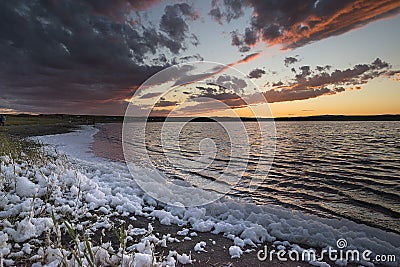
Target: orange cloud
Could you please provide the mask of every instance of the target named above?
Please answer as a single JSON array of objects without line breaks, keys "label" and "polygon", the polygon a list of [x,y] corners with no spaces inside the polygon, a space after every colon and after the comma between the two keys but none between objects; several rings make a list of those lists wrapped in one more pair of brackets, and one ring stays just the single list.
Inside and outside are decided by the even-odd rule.
[{"label": "orange cloud", "polygon": [[[232,32],[232,44],[242,49],[252,47],[258,42],[265,42],[268,46],[277,45],[281,45],[283,49],[290,49],[303,46],[311,42],[317,41],[328,37],[345,33],[363,26],[370,22],[391,17],[399,13],[400,5],[400,1],[396,0],[382,0],[380,1],[368,0],[319,1],[267,0],[269,1],[249,0],[241,4],[228,2],[224,2],[227,11],[218,14],[224,15],[227,22],[233,18],[238,18],[234,14],[243,15],[242,9],[246,7],[253,7],[253,17],[250,24],[241,35],[236,31]],[[218,13],[214,11],[213,14]]]},{"label": "orange cloud", "polygon": [[261,53],[259,52],[255,52],[257,53],[253,53],[249,55],[248,55],[242,59],[237,61],[233,63],[231,63],[226,66],[231,67],[232,67],[236,65],[252,61],[254,59],[260,56]]},{"label": "orange cloud", "polygon": [[[399,8],[400,6],[400,1],[371,1],[359,0],[348,4],[342,9],[332,14],[328,17],[318,17],[315,15],[311,15],[304,21],[297,23],[286,29],[282,35],[276,38],[268,39],[264,40],[268,45],[283,44],[285,49],[298,47],[310,42],[320,40],[334,35],[338,35],[351,30],[361,27],[384,14],[386,14]],[[300,32],[299,29],[303,29]]]}]

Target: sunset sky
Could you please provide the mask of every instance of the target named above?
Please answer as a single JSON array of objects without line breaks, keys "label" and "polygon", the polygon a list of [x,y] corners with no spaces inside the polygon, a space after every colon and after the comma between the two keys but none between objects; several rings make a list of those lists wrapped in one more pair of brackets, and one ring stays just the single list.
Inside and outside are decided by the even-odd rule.
[{"label": "sunset sky", "polygon": [[[156,99],[159,109],[164,111],[181,104],[171,96],[161,96],[149,87],[138,89],[144,81],[158,72],[179,63],[202,61],[222,63],[233,67],[246,76],[238,77],[223,70],[207,77],[208,81],[200,86],[182,89],[182,96],[191,94],[192,103],[182,109],[179,115],[230,115],[226,111],[209,106],[209,110],[197,113],[192,110],[202,110],[205,101],[195,100],[192,95],[210,97],[236,110],[240,115],[249,116],[243,101],[237,98],[238,89],[246,97],[254,97],[240,87],[244,80],[248,87],[253,81],[267,101],[273,116],[302,116],[326,114],[400,114],[400,1],[380,0],[319,0],[315,1],[265,0],[160,1],[154,0],[84,0],[58,1],[58,0],[0,1],[0,113],[54,113],[124,115],[128,102],[139,109],[143,107],[140,99]],[[227,91],[209,84],[228,79],[234,86]],[[180,77],[168,77],[173,86],[183,76],[192,74],[180,67]],[[266,104],[258,101],[256,107],[262,115]]]}]

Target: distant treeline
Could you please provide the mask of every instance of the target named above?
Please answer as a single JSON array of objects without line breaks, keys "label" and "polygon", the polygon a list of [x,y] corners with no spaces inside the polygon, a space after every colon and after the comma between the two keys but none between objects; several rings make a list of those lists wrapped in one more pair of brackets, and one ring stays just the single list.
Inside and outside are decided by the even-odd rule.
[{"label": "distant treeline", "polygon": [[173,121],[177,122],[182,121],[205,122],[228,121],[239,121],[237,120],[246,121],[308,121],[400,121],[400,115],[361,115],[359,116],[355,115],[351,116],[343,115],[322,115],[318,116],[296,117],[261,118],[252,118],[244,117],[240,118],[218,117],[198,117],[194,118],[172,117],[148,117],[146,121],[153,122]]},{"label": "distant treeline", "polygon": [[273,120],[278,121],[400,121],[400,115],[322,115],[318,116],[296,117],[284,117],[276,118]]},{"label": "distant treeline", "polygon": [[[293,117],[263,118],[252,118],[244,117],[240,118],[224,117],[170,117],[150,117],[146,118],[142,117],[126,117],[125,119],[129,122],[139,121],[158,122],[162,122],[166,121],[171,122],[186,122],[184,121],[200,122],[235,121],[241,120],[242,121],[296,121],[400,121],[400,115],[349,115],[321,115],[319,116]],[[56,121],[78,124],[111,123],[121,123],[125,120],[123,116],[112,116],[90,115],[79,115],[57,114],[44,114],[38,115],[21,114],[17,115],[6,115],[8,116],[21,119],[23,118],[27,119],[31,118],[40,120],[40,118],[58,120]]]}]

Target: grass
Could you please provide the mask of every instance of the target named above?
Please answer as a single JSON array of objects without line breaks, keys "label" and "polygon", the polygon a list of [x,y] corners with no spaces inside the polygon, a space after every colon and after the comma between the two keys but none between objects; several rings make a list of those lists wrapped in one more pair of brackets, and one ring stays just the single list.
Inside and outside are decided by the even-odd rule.
[{"label": "grass", "polygon": [[60,114],[38,115],[32,115],[24,114],[14,115],[10,114],[6,116],[6,126],[17,126],[40,125],[65,124],[92,124],[100,122],[102,123],[113,122],[122,122],[123,118],[120,116],[107,116],[85,115],[72,115]]},{"label": "grass", "polygon": [[[47,260],[55,257],[59,258],[59,266],[105,266],[132,266],[136,253],[127,251],[128,238],[125,226],[116,226],[111,218],[112,228],[110,229],[111,235],[105,236],[106,244],[102,238],[96,242],[92,239],[94,233],[88,234],[85,228],[77,230],[77,226],[84,221],[83,215],[85,210],[82,196],[79,192],[75,199],[71,196],[69,188],[65,187],[60,177],[64,173],[43,173],[42,168],[46,169],[50,165],[68,168],[67,158],[47,155],[42,145],[17,136],[13,136],[5,132],[0,132],[0,157],[5,156],[9,159],[0,158],[0,199],[6,201],[8,196],[16,194],[17,180],[20,175],[26,177],[35,184],[36,174],[48,180],[46,184],[46,193],[39,196],[35,194],[30,199],[32,203],[29,214],[18,214],[6,217],[0,218],[1,226],[6,220],[15,230],[23,219],[29,218],[28,222],[34,218],[50,218],[53,222],[53,227],[47,230],[39,238],[40,246],[35,245],[35,241],[28,240],[23,242],[32,244],[36,247],[32,255],[12,256],[13,264],[23,266],[32,264],[31,256],[39,254],[40,247],[42,247],[41,263],[48,263]],[[68,212],[63,211],[61,205],[55,202],[54,194],[60,196],[60,192],[65,200],[69,200],[76,204],[76,209],[71,208]],[[2,166],[14,166],[14,174],[6,175],[1,171]],[[81,191],[79,179],[75,177],[75,186]],[[19,253],[14,241],[11,253]],[[109,220],[102,216],[95,220]],[[106,256],[106,260],[101,260],[102,256]],[[113,247],[110,243],[115,243]],[[153,263],[155,257],[153,253]],[[16,164],[20,167],[15,168]]]},{"label": "grass", "polygon": [[[42,147],[40,144],[30,141],[24,139],[19,137],[10,135],[5,132],[0,132],[0,156],[5,156],[9,157],[13,165],[20,162],[25,161],[29,165],[38,163],[44,161],[44,155]],[[15,179],[11,179],[10,177],[3,176],[1,172],[1,163],[0,165],[0,190],[7,192],[11,189],[12,182],[15,184]]]},{"label": "grass", "polygon": [[8,115],[7,118],[6,124],[7,126],[26,125],[39,125],[54,124],[66,122],[61,118],[53,117],[33,116],[18,116]]},{"label": "grass", "polygon": [[42,146],[35,142],[24,139],[20,137],[11,135],[4,131],[0,133],[0,156],[8,156],[13,159],[17,160],[21,158],[21,156],[27,157],[28,159],[35,160],[43,156]]}]

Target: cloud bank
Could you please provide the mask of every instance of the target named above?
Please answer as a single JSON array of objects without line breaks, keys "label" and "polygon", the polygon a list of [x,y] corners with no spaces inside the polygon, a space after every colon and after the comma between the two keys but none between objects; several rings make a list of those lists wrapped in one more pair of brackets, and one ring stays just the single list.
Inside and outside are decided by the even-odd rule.
[{"label": "cloud bank", "polygon": [[[201,20],[199,11],[188,4],[180,1],[166,3],[159,0],[80,0],[66,1],[15,0],[0,2],[0,109],[44,113],[124,114],[126,101],[145,80],[157,72],[177,63],[194,60],[203,60],[202,55],[188,52],[200,44],[200,39],[193,33],[192,22]],[[271,45],[281,45],[283,49],[293,49],[332,36],[347,32],[379,19],[391,17],[399,12],[400,2],[396,0],[371,0],[341,1],[313,0],[296,1],[286,0],[212,0],[207,14],[219,24],[225,24],[242,18],[251,12],[253,16],[241,29],[230,32],[231,45],[238,47],[240,52],[245,53],[261,42]],[[270,81],[271,87],[264,87],[265,94],[270,102],[298,100],[339,93],[349,88],[357,89],[361,85],[376,77],[383,76],[389,77],[396,81],[400,80],[398,70],[390,70],[389,64],[379,59],[369,64],[359,64],[344,70],[333,69],[330,65],[310,67],[306,65],[298,67],[300,60],[297,55],[284,58],[284,65],[292,70],[293,79],[286,81]],[[229,63],[228,67],[249,62],[261,56],[261,52],[245,54],[242,59]],[[249,78],[264,79],[265,69],[256,68],[248,72]],[[159,16],[149,23],[146,11],[150,8],[156,10]],[[212,73],[200,75],[198,79],[225,72],[226,68],[221,68]],[[180,77],[193,81],[193,77],[186,77],[179,72]],[[162,102],[161,107],[172,103]],[[223,95],[224,99],[228,99],[230,95]]]},{"label": "cloud bank", "polygon": [[[0,103],[2,107],[31,112],[95,113],[108,114],[122,114],[125,108],[124,101],[147,78],[179,60],[180,55],[189,45],[198,45],[197,37],[189,32],[188,21],[199,18],[189,5],[182,3],[166,6],[159,25],[144,25],[132,19],[132,12],[143,10],[157,4],[160,1],[125,1],[85,0],[63,1],[0,1],[0,88],[1,94]],[[199,58],[198,54],[193,56]]]},{"label": "cloud bank", "polygon": [[[242,108],[252,104],[258,104],[266,102],[273,103],[299,100],[303,100],[320,97],[326,95],[333,95],[344,92],[347,90],[360,90],[362,85],[377,77],[386,77],[398,79],[399,75],[399,71],[395,70],[391,70],[391,65],[378,58],[368,64],[358,64],[344,70],[336,69],[332,70],[331,66],[320,67],[320,66],[313,68],[307,65],[301,66],[293,73],[294,77],[286,83],[279,81],[272,83],[272,88],[265,87],[261,88],[263,97],[259,97],[257,93],[253,95],[239,95],[234,93],[231,88],[209,84],[209,87],[197,87],[201,92],[192,96],[193,100],[199,103],[195,106],[185,109],[189,112],[195,111],[198,112],[211,112],[214,110],[220,110],[222,106],[215,102],[220,102],[232,108]],[[200,97],[204,97],[207,99],[195,100]]]},{"label": "cloud bank", "polygon": [[321,0],[317,1],[313,0],[296,1],[286,0],[264,0],[266,1],[252,0],[243,1],[235,0],[214,0],[210,16],[220,23],[229,22],[242,16],[246,8],[252,9],[253,16],[249,24],[241,34],[237,31],[232,32],[232,44],[237,46],[242,50],[255,45],[258,42],[264,42],[268,45],[281,45],[283,49],[292,49],[332,36],[339,35],[362,26],[375,20],[389,17],[399,13],[400,7],[400,2],[396,0],[384,0],[380,1],[370,0],[347,0],[333,1]]},{"label": "cloud bank", "polygon": [[343,92],[346,90],[361,89],[360,85],[364,84],[373,79],[379,77],[383,77],[387,76],[391,77],[396,75],[397,71],[392,71],[389,63],[382,61],[379,57],[369,64],[358,64],[350,68],[344,70],[336,69],[330,72],[331,66],[322,67],[318,66],[314,70],[309,66],[305,65],[298,68],[298,70],[294,70],[295,74],[294,79],[286,84],[280,81],[272,84],[273,88],[264,92],[265,97],[269,103],[289,101],[310,99],[325,95],[332,95]]}]

